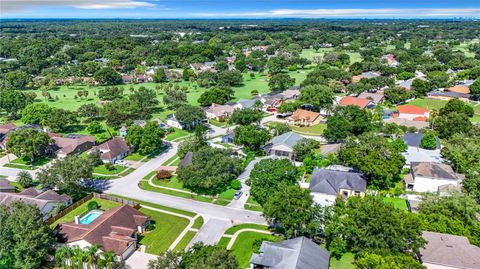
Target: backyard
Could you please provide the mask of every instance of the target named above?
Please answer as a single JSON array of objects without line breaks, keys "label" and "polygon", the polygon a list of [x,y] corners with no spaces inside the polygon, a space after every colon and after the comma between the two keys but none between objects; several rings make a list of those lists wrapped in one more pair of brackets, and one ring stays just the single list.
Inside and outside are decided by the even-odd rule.
[{"label": "backyard", "polygon": [[[437,110],[437,111],[443,107],[444,107],[447,102],[447,101],[442,100],[430,99],[424,98],[426,99],[420,98],[409,102],[409,104],[428,109],[433,110]],[[475,114],[474,115],[471,119],[472,122],[480,123],[480,104],[475,104],[477,105],[471,105],[474,109]]]},{"label": "backyard", "polygon": [[70,222],[74,221],[75,217],[75,216],[84,214],[84,213],[88,212],[88,208],[87,206],[89,202],[94,201],[98,203],[99,207],[99,209],[103,210],[107,210],[114,207],[122,205],[120,203],[108,200],[96,198],[93,198],[80,205],[64,216],[53,223],[52,222],[51,227],[55,227],[57,224],[62,223]]}]

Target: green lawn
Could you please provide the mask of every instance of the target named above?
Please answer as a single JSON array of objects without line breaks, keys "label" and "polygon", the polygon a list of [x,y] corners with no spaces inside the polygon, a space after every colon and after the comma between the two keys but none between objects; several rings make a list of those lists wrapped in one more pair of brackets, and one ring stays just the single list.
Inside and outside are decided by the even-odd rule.
[{"label": "green lawn", "polygon": [[139,236],[139,243],[146,246],[146,252],[152,254],[158,255],[166,251],[170,246],[186,227],[188,225],[189,221],[185,218],[180,217],[144,208],[141,208],[140,211],[145,214],[149,216],[152,223],[154,223],[155,228],[151,231],[146,232],[144,235]]},{"label": "green lawn", "polygon": [[[444,107],[447,102],[447,101],[442,100],[430,99],[424,99],[420,98],[418,99],[412,100],[409,104],[413,105],[432,110],[437,110],[437,111],[443,107]],[[476,106],[471,105],[474,109],[475,114],[474,115],[471,119],[472,122],[476,122],[479,123],[480,121],[480,105],[476,105]]]},{"label": "green lawn", "polygon": [[196,218],[192,227],[192,228],[196,229],[200,229],[203,225],[204,224],[204,220],[203,217],[199,216],[200,217]]},{"label": "green lawn", "polygon": [[218,243],[217,242],[217,246],[221,248],[226,249],[227,246],[231,239],[230,237],[221,237]]},{"label": "green lawn", "polygon": [[190,242],[194,237],[197,233],[198,232],[193,231],[187,231],[187,232],[177,245],[173,250],[174,251],[182,251],[187,247]]},{"label": "green lawn", "polygon": [[225,122],[220,122],[216,120],[212,119],[209,119],[208,122],[209,124],[219,127],[225,128],[229,126],[228,122],[224,121]]},{"label": "green lawn", "polygon": [[165,138],[165,140],[169,141],[178,140],[182,138],[188,137],[189,136],[193,134],[194,133],[184,130],[175,128],[175,131],[172,133],[168,134]]},{"label": "green lawn", "polygon": [[354,254],[352,253],[347,253],[343,255],[340,260],[334,259],[336,258],[331,257],[330,262],[330,269],[353,269],[356,267],[353,265],[354,259]]},{"label": "green lawn", "polygon": [[47,164],[51,159],[43,157],[41,157],[32,162],[27,158],[18,158],[4,165],[6,167],[17,168],[27,170],[34,170],[38,168],[40,166]]},{"label": "green lawn", "polygon": [[97,198],[93,198],[88,201],[82,204],[64,216],[53,223],[52,223],[51,227],[55,227],[57,224],[62,223],[70,222],[74,221],[76,215],[81,215],[87,212],[88,211],[87,206],[90,201],[96,201],[102,210],[107,210],[114,207],[119,206],[122,204],[113,201],[102,199]]},{"label": "green lawn", "polygon": [[155,185],[158,185],[166,187],[178,189],[183,190],[189,191],[188,190],[183,188],[183,184],[181,181],[180,182],[176,176],[172,177],[173,178],[162,180],[158,180],[157,178],[153,178],[153,180],[152,180]]},{"label": "green lawn", "polygon": [[263,208],[257,203],[253,197],[254,196],[249,196],[249,197],[245,205],[244,204],[244,209],[255,211],[263,211]]},{"label": "green lawn", "polygon": [[242,232],[237,238],[231,249],[233,254],[236,256],[239,263],[240,268],[249,268],[251,255],[255,252],[259,249],[254,249],[256,241],[270,241],[274,242],[282,240],[284,238],[272,235],[253,232]]},{"label": "green lawn", "polygon": [[300,134],[309,135],[322,135],[324,131],[326,128],[326,124],[318,124],[316,125],[315,125],[308,127],[291,126],[292,130]]},{"label": "green lawn", "polygon": [[178,157],[179,160],[179,156],[175,154],[175,155],[170,158],[163,163],[162,165],[166,166],[169,165],[173,164]]},{"label": "green lawn", "polygon": [[106,165],[95,166],[93,173],[105,175],[115,175],[120,173],[124,171],[127,167],[119,165],[115,165],[113,166],[113,170],[109,170],[104,166]]},{"label": "green lawn", "polygon": [[151,172],[147,174],[147,175],[143,177],[143,179],[148,180],[156,174],[156,171],[151,171]]},{"label": "green lawn", "polygon": [[384,197],[383,199],[384,203],[393,205],[396,208],[406,211],[408,211],[407,203],[405,199],[401,198],[391,197]]},{"label": "green lawn", "polygon": [[[327,53],[335,51],[335,48],[319,48],[318,52],[313,49],[303,49],[301,54],[299,55],[303,58],[305,58],[313,61],[314,57],[322,57]],[[362,61],[362,58],[359,52],[346,52],[350,57],[351,64],[352,63],[358,62]]]},{"label": "green lawn", "polygon": [[112,196],[128,200],[143,205],[168,211],[180,214],[187,216],[192,217],[196,216],[196,213],[188,211],[177,209],[161,205],[136,199],[131,198],[123,196],[110,194],[112,195],[109,196]]},{"label": "green lawn", "polygon": [[192,199],[204,202],[209,202],[209,203],[213,202],[213,198],[205,196],[198,195],[180,192],[167,189],[160,188],[152,186],[148,184],[148,181],[140,181],[140,188],[141,188],[145,190],[156,192],[165,194],[184,198],[188,199]]},{"label": "green lawn", "polygon": [[242,224],[234,226],[226,230],[224,234],[231,235],[232,235],[236,232],[242,229],[248,229],[246,228],[253,229],[268,231],[268,226],[258,224],[254,224],[248,223],[246,224]]},{"label": "green lawn", "polygon": [[[137,152],[129,154],[126,158],[125,156],[124,160],[137,161],[139,161],[146,157],[148,157]],[[146,159],[142,161],[147,161],[147,159]]]}]

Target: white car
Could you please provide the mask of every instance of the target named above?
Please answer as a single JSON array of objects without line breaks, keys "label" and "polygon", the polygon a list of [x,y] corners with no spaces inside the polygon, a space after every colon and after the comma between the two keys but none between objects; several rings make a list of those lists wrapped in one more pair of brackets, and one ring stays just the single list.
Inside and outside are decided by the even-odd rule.
[{"label": "white car", "polygon": [[126,162],[122,160],[118,160],[117,162],[116,160],[116,164],[125,166],[126,165],[128,164]]}]

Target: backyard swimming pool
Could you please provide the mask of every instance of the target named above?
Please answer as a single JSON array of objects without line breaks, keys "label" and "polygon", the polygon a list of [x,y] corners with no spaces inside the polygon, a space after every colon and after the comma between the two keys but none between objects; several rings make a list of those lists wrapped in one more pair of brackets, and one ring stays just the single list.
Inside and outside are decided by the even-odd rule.
[{"label": "backyard swimming pool", "polygon": [[102,214],[104,212],[97,210],[93,210],[89,212],[84,216],[80,219],[80,224],[90,224],[92,222]]}]

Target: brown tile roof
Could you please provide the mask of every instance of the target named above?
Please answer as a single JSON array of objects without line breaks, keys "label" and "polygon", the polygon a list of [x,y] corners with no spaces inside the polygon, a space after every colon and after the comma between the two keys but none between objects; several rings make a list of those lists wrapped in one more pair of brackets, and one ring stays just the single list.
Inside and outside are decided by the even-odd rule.
[{"label": "brown tile roof", "polygon": [[289,118],[294,121],[296,121],[303,120],[312,122],[316,120],[320,115],[320,113],[315,112],[301,109],[297,109]]},{"label": "brown tile roof", "polygon": [[360,75],[355,75],[354,77],[353,75],[351,79],[352,83],[358,83],[361,79],[365,78],[364,76]]},{"label": "brown tile roof", "polygon": [[104,160],[111,160],[118,156],[122,154],[128,153],[130,150],[129,146],[128,146],[123,138],[117,137],[115,137],[95,147],[94,149],[102,152],[101,155],[101,159]]},{"label": "brown tile roof", "polygon": [[234,109],[234,107],[229,105],[222,105],[213,103],[206,111],[207,112],[213,114],[217,117],[221,117],[233,113]]},{"label": "brown tile roof", "polygon": [[471,93],[470,92],[470,90],[468,86],[464,85],[458,85],[448,88],[448,91],[453,92],[467,94]]},{"label": "brown tile roof", "polygon": [[374,103],[377,104],[383,101],[384,97],[384,94],[380,93],[375,93],[363,92],[357,97],[360,98],[370,100]]},{"label": "brown tile roof", "polygon": [[6,180],[7,179],[0,178],[0,190],[15,190],[15,187],[10,184],[10,181]]},{"label": "brown tile roof", "polygon": [[129,205],[123,205],[121,206],[110,209],[99,216],[89,224],[64,223],[58,225],[57,229],[62,241],[68,243],[80,240],[84,240],[92,244],[96,244],[101,245],[103,250],[108,251],[114,251],[117,255],[121,255],[135,240],[133,236],[138,226],[143,226],[148,220],[148,216],[147,216]]},{"label": "brown tile roof", "polygon": [[371,101],[367,99],[350,96],[344,96],[340,101],[340,105],[343,106],[353,105],[363,108],[367,107],[372,101]]},{"label": "brown tile roof", "polygon": [[80,146],[81,146],[86,143],[95,143],[96,140],[95,137],[89,136],[83,136],[75,138],[61,137],[53,136],[55,137],[52,137],[55,142],[56,145],[60,148],[60,152],[67,155],[72,153]]},{"label": "brown tile roof", "polygon": [[8,124],[0,125],[0,134],[5,134],[9,131],[15,129],[17,126],[15,124],[11,123],[6,123]]},{"label": "brown tile roof", "polygon": [[446,164],[441,163],[427,162],[412,162],[411,165],[412,174],[415,177],[419,176],[424,177],[443,179],[458,180],[457,174],[453,171],[452,167]]},{"label": "brown tile roof", "polygon": [[385,120],[386,123],[395,123],[395,124],[404,126],[409,127],[414,127],[418,129],[426,128],[429,127],[429,123],[425,121],[415,121],[406,119],[396,118],[390,118]]},{"label": "brown tile roof", "polygon": [[480,248],[469,243],[468,239],[466,237],[425,231],[422,236],[428,242],[420,251],[420,258],[423,263],[429,263],[451,268],[459,268],[480,269]]},{"label": "brown tile roof", "polygon": [[40,210],[47,204],[52,202],[56,203],[65,202],[69,201],[71,198],[66,195],[58,195],[54,190],[49,190],[44,192],[40,192],[33,188],[29,188],[19,193],[0,193],[0,204],[7,205],[15,201],[22,201],[26,203],[36,205]]}]

